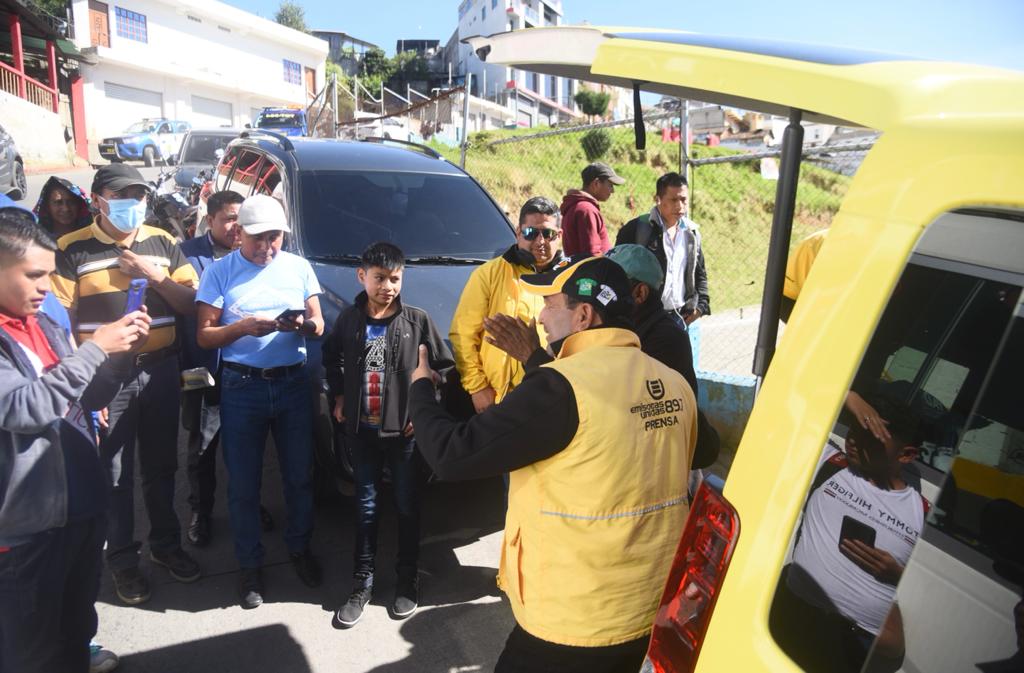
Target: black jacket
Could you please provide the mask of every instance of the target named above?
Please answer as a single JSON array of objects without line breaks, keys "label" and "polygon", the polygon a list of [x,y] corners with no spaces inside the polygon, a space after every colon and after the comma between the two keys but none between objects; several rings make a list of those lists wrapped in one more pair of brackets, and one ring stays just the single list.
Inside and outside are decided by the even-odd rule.
[{"label": "black jacket", "polygon": [[[418,363],[418,345],[425,344],[428,348],[431,368],[443,374],[454,366],[453,356],[426,312],[416,307],[402,305],[400,297],[395,299],[399,309],[388,324],[386,332],[387,340],[382,415],[381,436],[395,436],[401,434],[409,420],[408,399],[412,373]],[[364,362],[366,352],[367,294],[361,291],[352,304],[340,314],[331,332],[324,341],[322,349],[327,381],[332,396],[344,395],[344,412],[346,433],[353,435],[357,434],[361,408]]]},{"label": "black jacket", "polygon": [[[711,314],[707,275],[700,234],[695,228],[689,228],[683,231],[690,242],[687,252],[686,309],[695,308],[700,309],[702,316]],[[663,270],[667,270],[667,259],[664,249],[663,235],[665,229],[648,214],[630,220],[620,229],[616,237],[615,245],[626,244],[641,244],[655,254],[659,261]],[[638,229],[642,226],[650,226],[646,241],[638,241]]]}]

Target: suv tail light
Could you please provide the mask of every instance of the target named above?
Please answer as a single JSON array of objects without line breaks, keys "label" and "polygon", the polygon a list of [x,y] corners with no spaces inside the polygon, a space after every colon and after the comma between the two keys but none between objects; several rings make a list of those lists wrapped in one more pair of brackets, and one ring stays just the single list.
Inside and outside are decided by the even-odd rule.
[{"label": "suv tail light", "polygon": [[706,481],[698,489],[676,554],[654,623],[647,657],[643,670],[659,673],[677,673],[694,669],[707,628],[739,534],[739,517],[735,509],[718,491]]}]

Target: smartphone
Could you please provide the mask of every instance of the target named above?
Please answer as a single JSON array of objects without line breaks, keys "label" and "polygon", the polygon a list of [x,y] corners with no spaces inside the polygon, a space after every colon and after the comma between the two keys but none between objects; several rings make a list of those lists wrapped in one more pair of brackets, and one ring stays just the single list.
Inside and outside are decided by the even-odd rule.
[{"label": "smartphone", "polygon": [[146,279],[134,279],[130,281],[124,312],[126,314],[140,310],[144,303],[148,283]]},{"label": "smartphone", "polygon": [[283,322],[288,322],[292,321],[297,317],[305,313],[304,307],[299,309],[286,309],[279,314],[275,319],[276,321]]},{"label": "smartphone", "polygon": [[845,539],[854,540],[858,540],[870,547],[875,547],[876,530],[872,527],[850,516],[844,516],[842,522],[840,534],[840,542]]}]

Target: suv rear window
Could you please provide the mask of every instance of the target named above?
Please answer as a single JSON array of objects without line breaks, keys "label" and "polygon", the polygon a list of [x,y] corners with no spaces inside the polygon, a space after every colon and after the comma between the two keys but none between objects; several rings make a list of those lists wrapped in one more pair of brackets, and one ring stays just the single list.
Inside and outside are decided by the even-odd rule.
[{"label": "suv rear window", "polygon": [[513,242],[507,222],[499,210],[475,182],[464,176],[398,172],[311,171],[300,174],[301,205],[305,251],[310,256],[358,256],[372,242],[389,241],[401,247],[407,258],[441,256],[467,259],[488,260],[499,254]]}]

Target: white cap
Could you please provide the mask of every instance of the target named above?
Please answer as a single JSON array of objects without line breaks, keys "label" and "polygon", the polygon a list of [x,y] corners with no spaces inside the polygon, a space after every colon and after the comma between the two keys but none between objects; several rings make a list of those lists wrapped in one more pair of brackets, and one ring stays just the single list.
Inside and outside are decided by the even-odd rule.
[{"label": "white cap", "polygon": [[281,203],[270,196],[258,194],[248,197],[239,208],[238,223],[246,234],[255,235],[271,231],[279,231],[290,232],[285,213]]}]

